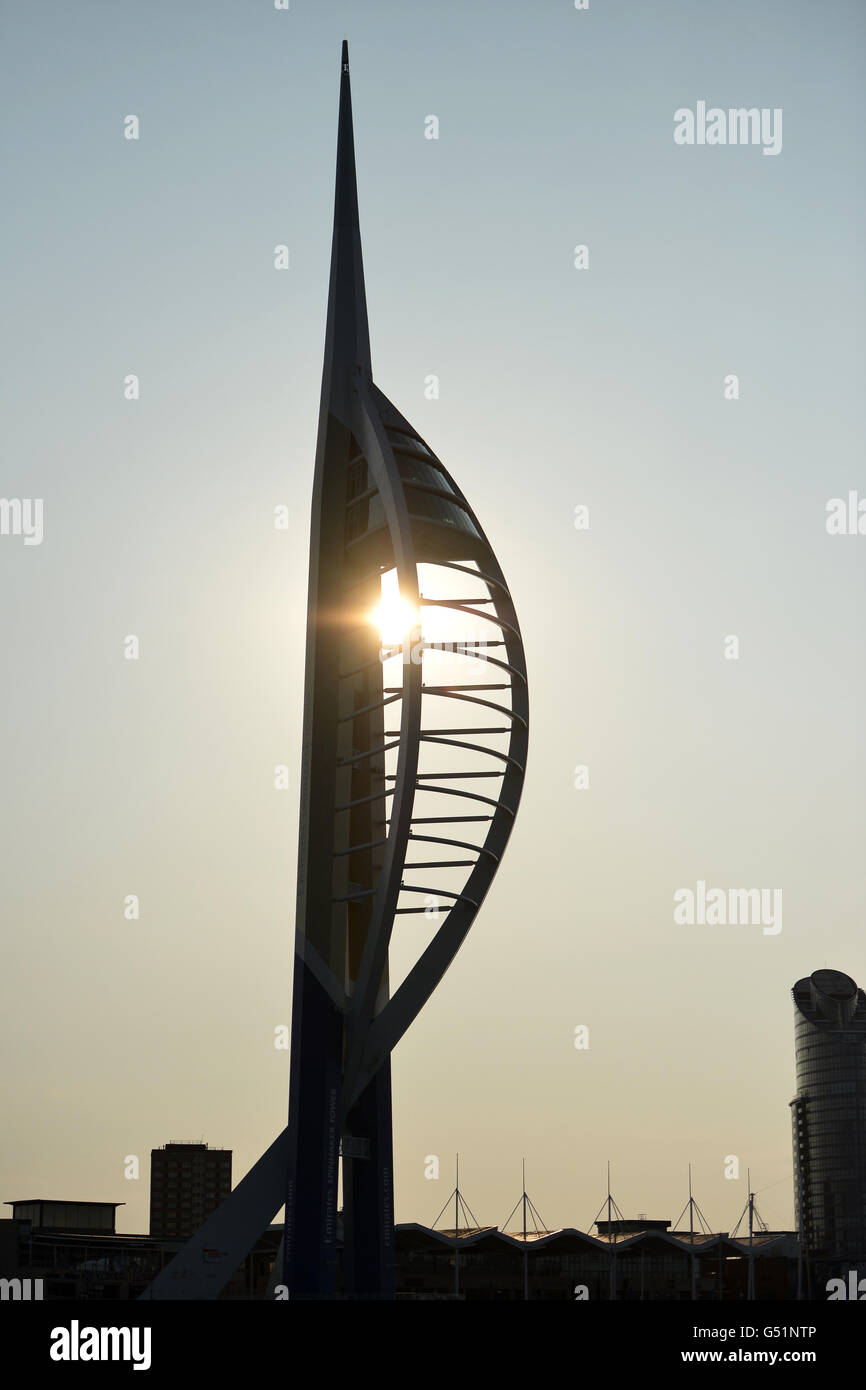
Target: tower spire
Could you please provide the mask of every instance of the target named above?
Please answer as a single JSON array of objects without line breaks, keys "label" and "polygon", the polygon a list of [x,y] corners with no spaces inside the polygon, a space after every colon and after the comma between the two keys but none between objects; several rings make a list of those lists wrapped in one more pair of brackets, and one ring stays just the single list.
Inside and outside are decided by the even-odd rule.
[{"label": "tower spire", "polygon": [[[470,505],[439,459],[372,380],[358,213],[348,53],[342,46],[332,257],[322,392],[311,511],[305,691],[301,771],[288,1126],[207,1223],[156,1277],[147,1298],[216,1298],[282,1205],[286,1208],[281,1277],[291,1300],[395,1297],[391,1052],[434,991],[470,928],[500,862],[519,806],[528,745],[528,699],[524,652],[515,608],[499,564]],[[473,763],[431,787],[419,766],[422,744],[442,718],[441,699],[474,700],[466,691],[490,689],[476,659],[478,641],[449,643],[455,661],[445,688],[424,685],[420,661],[402,662],[397,692],[385,687],[383,638],[370,614],[382,598],[381,573],[396,568],[401,595],[420,605],[418,569],[421,564],[457,620],[465,605],[449,599],[457,570],[485,590],[469,601],[492,606],[484,616],[501,634],[504,703],[479,700],[475,726],[462,702],[446,732],[507,738],[501,749],[450,739]],[[417,900],[441,893],[450,900],[442,923],[391,996],[387,954],[398,914],[430,911]],[[485,797],[450,785],[452,777],[490,776],[484,754],[503,762],[499,790]],[[479,1226],[455,1187],[455,1293],[459,1288],[461,1219],[474,1230]],[[429,869],[462,870],[448,879],[460,893],[407,881],[403,875]],[[460,847],[470,858],[414,861],[413,837],[431,846]],[[452,839],[451,824],[486,822],[482,844]],[[342,1284],[338,1267],[338,1188],[342,1184]],[[484,815],[466,815],[466,797],[486,807]],[[502,715],[505,727],[489,729],[491,707]],[[384,755],[400,744],[394,762]]]},{"label": "tower spire", "polygon": [[345,419],[349,404],[349,385],[353,371],[360,370],[368,381],[372,376],[367,312],[358,206],[348,47],[344,39],[342,49],[332,252],[323,390],[329,395],[332,412]]}]

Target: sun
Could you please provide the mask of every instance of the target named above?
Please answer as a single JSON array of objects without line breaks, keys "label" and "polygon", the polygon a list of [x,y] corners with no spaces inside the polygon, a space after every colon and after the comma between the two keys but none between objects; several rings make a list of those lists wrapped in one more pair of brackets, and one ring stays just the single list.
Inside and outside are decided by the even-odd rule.
[{"label": "sun", "polygon": [[402,598],[398,593],[384,595],[381,601],[370,613],[370,620],[378,629],[384,646],[399,645],[409,638],[418,627],[420,620],[418,610],[410,603]]}]

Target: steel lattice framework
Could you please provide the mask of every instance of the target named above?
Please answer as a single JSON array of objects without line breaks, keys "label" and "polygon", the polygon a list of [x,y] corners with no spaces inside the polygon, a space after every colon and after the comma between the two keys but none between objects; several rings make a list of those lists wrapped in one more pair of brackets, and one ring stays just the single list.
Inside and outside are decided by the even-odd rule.
[{"label": "steel lattice framework", "polygon": [[[286,1130],[217,1213],[153,1286],[153,1297],[212,1296],[285,1199],[284,1282],[290,1298],[393,1297],[393,1198],[390,1055],[441,979],[472,924],[496,873],[518,809],[527,757],[528,699],[524,653],[515,609],[503,574],[473,508],[439,458],[373,382],[358,214],[348,54],[343,44],[334,224],[324,368],[312,510],[289,1116]],[[371,616],[382,601],[384,575],[411,619],[391,644]],[[394,945],[410,960],[401,983],[390,988],[389,953]],[[343,1279],[338,1272],[338,1172],[343,1186]],[[416,951],[398,937],[413,920],[429,939]],[[210,1277],[179,1275],[198,1260],[210,1267]]]}]

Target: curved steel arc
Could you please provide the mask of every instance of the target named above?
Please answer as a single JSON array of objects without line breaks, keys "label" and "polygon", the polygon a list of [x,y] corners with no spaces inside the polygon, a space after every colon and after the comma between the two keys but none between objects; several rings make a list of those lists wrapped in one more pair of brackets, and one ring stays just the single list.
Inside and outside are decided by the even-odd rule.
[{"label": "curved steel arc", "polygon": [[[470,651],[462,651],[458,650],[456,654],[466,656],[478,661],[493,665],[500,669],[508,672],[525,683],[526,679],[525,672],[519,667],[487,655],[482,652],[474,650]],[[430,644],[430,649],[440,652],[444,655],[455,654],[442,649]],[[465,642],[465,646],[472,645]],[[429,690],[430,686],[424,688]],[[519,637],[519,633],[514,634]],[[478,689],[482,688],[479,684]]]},{"label": "curved steel arc", "polygon": [[[450,796],[462,796],[486,802],[495,809],[475,866],[447,914],[446,919],[397,990],[363,1032],[363,1049],[359,1061],[354,1056],[351,1074],[346,1074],[350,1105],[377,1071],[435,989],[457,952],[490,887],[512,827],[522,791],[528,742],[528,702],[524,656],[516,615],[505,582],[491,550],[484,560],[494,582],[496,616],[502,620],[508,663],[500,663],[514,675],[510,687],[513,708],[507,762],[498,799],[494,800],[453,788],[423,785],[423,776],[419,773],[412,793],[428,791]],[[422,687],[422,694],[451,694],[447,691]],[[453,697],[472,699],[455,693]]]},{"label": "curved steel arc", "polygon": [[[449,687],[437,687],[423,686],[423,695],[458,700],[492,709],[506,717],[512,718],[512,722],[524,722],[519,715],[503,706],[491,701],[460,693]],[[508,687],[493,687],[498,689]],[[484,687],[478,686],[479,689]]]},{"label": "curved steel arc", "polygon": [[411,831],[410,838],[414,841],[420,841],[457,847],[473,851],[478,854],[484,854],[496,859],[491,851],[482,846],[446,837],[424,835]]},{"label": "curved steel arc", "polygon": [[[443,609],[466,614],[483,620],[502,628],[508,628],[514,635],[519,636],[519,632],[513,625],[509,624],[502,619],[469,606],[464,602],[453,600],[428,601],[422,597],[420,601],[422,606],[435,606]],[[472,639],[467,639],[470,645]],[[476,599],[472,602],[481,601]]]},{"label": "curved steel arc", "polygon": [[[444,745],[462,748],[497,758],[506,763],[521,767],[522,771],[522,765],[516,763],[515,759],[494,749],[461,740],[436,736],[422,732],[420,736],[422,741],[440,745]],[[428,776],[432,774],[422,774],[420,776]]]},{"label": "curved steel arc", "polygon": [[503,578],[497,578],[482,571],[445,559],[433,559],[422,555],[418,557],[418,564],[432,565],[457,571],[501,589],[508,595],[509,591]]},{"label": "curved steel arc", "polygon": [[416,785],[416,791],[434,793],[446,796],[463,798],[473,800],[495,808],[500,808],[507,812],[508,807],[502,807],[501,798],[497,799],[486,797],[478,793],[468,792],[449,786],[443,787],[430,785],[420,780]]},{"label": "curved steel arc", "polygon": [[[479,656],[509,674],[512,708],[508,713],[511,723],[508,755],[465,742],[425,735],[421,727],[422,696],[426,693],[461,698],[457,691],[424,688],[421,663],[408,663],[404,670],[398,759],[387,844],[355,986],[347,1015],[347,1038],[343,1078],[345,1107],[350,1109],[391,1048],[382,1045],[386,1031],[396,1041],[428,999],[461,942],[493,878],[516,811],[525,767],[525,669],[519,630],[508,588],[485,537],[484,569],[476,572],[462,565],[490,589],[490,598],[473,600],[493,607],[493,614],[451,601],[439,605],[493,622],[502,632],[508,661]],[[479,800],[493,808],[490,829],[462,892],[453,896],[464,918],[455,930],[454,909],[394,997],[375,1014],[399,898],[416,794],[428,791]],[[354,387],[358,413],[354,432],[378,488],[392,537],[401,596],[420,609],[424,601],[419,594],[412,525],[394,450],[383,422],[380,401],[392,417],[400,415],[380,392],[359,376]],[[422,741],[445,743],[497,757],[506,764],[498,799],[426,785],[417,765]]]}]

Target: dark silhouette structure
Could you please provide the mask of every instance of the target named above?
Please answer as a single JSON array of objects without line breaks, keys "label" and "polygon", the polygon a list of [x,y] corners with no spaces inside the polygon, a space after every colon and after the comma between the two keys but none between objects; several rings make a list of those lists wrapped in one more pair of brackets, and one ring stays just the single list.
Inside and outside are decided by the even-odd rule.
[{"label": "dark silhouette structure", "polygon": [[824,968],[800,980],[794,985],[795,1023],[796,1098],[791,1102],[794,1146],[795,1196],[802,1245],[811,1265],[842,1264],[852,1267],[866,1266],[866,995],[847,974]]},{"label": "dark silhouette structure", "polygon": [[[413,1223],[397,1224],[394,1237],[397,1299],[540,1300],[603,1302],[649,1300],[794,1300],[797,1294],[797,1236],[787,1233],[760,1233],[752,1241],[721,1233],[678,1236],[675,1232],[641,1228],[636,1221],[634,1234],[593,1235],[570,1227],[542,1234],[481,1227],[460,1230],[459,1235]],[[42,1282],[44,1300],[118,1300],[139,1297],[177,1252],[176,1240],[128,1233],[80,1232],[32,1226],[26,1219],[0,1220],[0,1279]],[[282,1241],[282,1226],[267,1227],[222,1292],[221,1300],[263,1299],[272,1296],[271,1270]]]},{"label": "dark silhouette structure", "polygon": [[[285,1201],[284,1292],[290,1299],[391,1298],[395,1294],[390,1055],[454,958],[490,886],[513,826],[523,784],[528,739],[528,696],[522,640],[507,583],[475,513],[443,463],[373,382],[358,213],[348,53],[342,49],[334,224],[322,392],[312,505],[289,1115],[288,1126],[227,1201],[152,1284],[147,1296],[161,1298],[215,1297]],[[389,953],[396,922],[436,928],[395,991],[389,981]],[[388,605],[383,575],[399,593],[397,632],[382,631],[375,610]],[[338,1177],[342,1174],[342,1287],[338,1275]],[[441,625],[437,641],[424,632],[430,620]]]},{"label": "dark silhouette structure", "polygon": [[[528,714],[524,660],[518,625],[504,577],[471,507],[441,461],[373,383],[358,210],[347,44],[343,45],[331,277],[312,517],[290,1109],[285,1280],[293,1297],[331,1297],[335,1291],[338,1156],[342,1155],[345,1296],[393,1297],[393,1203],[390,1054],[452,960],[492,880],[516,814],[525,768]],[[392,997],[389,990],[388,948],[398,914],[429,914],[429,899],[449,904],[434,938]],[[431,606],[483,622],[488,638],[448,642],[448,676],[440,683],[425,683],[426,652],[420,615]],[[406,616],[404,630],[389,648],[370,615],[382,601],[382,574],[394,570]],[[459,575],[464,593],[442,597],[436,574]],[[441,869],[462,870],[457,893],[442,887]],[[448,752],[444,766],[422,767],[422,752]],[[385,685],[388,652],[395,654],[400,671]],[[485,826],[480,843],[455,828]],[[427,881],[413,881],[412,870],[428,870]]]},{"label": "dark silhouette structure", "polygon": [[151,1151],[149,1234],[156,1237],[188,1239],[231,1193],[232,1152],[209,1147],[206,1143],[172,1142]]}]

